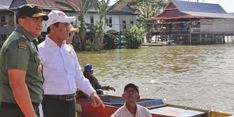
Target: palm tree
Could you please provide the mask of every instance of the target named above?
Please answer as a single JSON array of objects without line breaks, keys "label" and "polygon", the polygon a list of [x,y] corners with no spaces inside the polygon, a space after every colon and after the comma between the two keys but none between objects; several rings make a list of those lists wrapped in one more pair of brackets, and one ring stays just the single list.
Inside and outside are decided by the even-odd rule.
[{"label": "palm tree", "polygon": [[78,19],[80,23],[80,29],[78,37],[78,40],[73,40],[75,41],[74,44],[73,44],[76,50],[85,50],[86,36],[86,30],[87,28],[84,20],[84,16],[87,12],[89,8],[95,8],[97,11],[100,17],[99,20],[99,22],[97,22],[95,28],[96,26],[95,37],[92,43],[92,46],[93,44],[95,50],[99,50],[103,48],[103,43],[104,33],[103,29],[105,25],[105,22],[102,20],[107,17],[106,16],[108,13],[108,5],[110,2],[110,0],[102,0],[98,2],[97,0],[80,0],[80,2],[78,6],[74,3],[69,0],[64,0],[66,1],[56,1],[56,3],[67,7],[70,8],[75,11],[78,15]]},{"label": "palm tree", "polygon": [[146,33],[145,31],[146,35],[146,39],[149,44],[151,42],[150,37],[151,39],[151,25],[149,25],[151,21],[146,20],[146,18],[149,18],[155,16],[156,12],[154,12],[154,11],[153,7],[154,8],[153,4],[147,2],[145,3],[144,3],[140,5],[139,4],[137,8],[138,10],[138,11],[140,14],[138,18],[138,20],[140,23],[140,24],[144,26]]},{"label": "palm tree", "polygon": [[156,16],[157,15],[162,12],[162,10],[166,5],[169,1],[170,0],[121,0],[121,1],[129,3],[131,6],[135,6],[135,7],[139,14],[138,19],[138,23],[139,21],[140,25],[144,26],[146,35],[147,42],[151,42],[150,37],[151,39],[151,31],[152,25],[150,25],[152,22],[145,19]]},{"label": "palm tree", "polygon": [[[138,19],[139,23],[144,26],[146,33],[145,31],[146,35],[146,38],[148,43],[151,42],[151,33],[152,25],[150,25],[154,22],[146,20],[148,18],[153,17],[157,15],[162,12],[163,7],[164,8],[168,1],[167,0],[132,0],[132,2],[136,5],[137,10],[139,14]],[[139,2],[136,4],[135,4],[136,2],[137,1]]]},{"label": "palm tree", "polygon": [[104,35],[104,28],[106,25],[106,23],[104,19],[106,19],[106,15],[107,15],[109,11],[108,8],[109,8],[108,6],[110,2],[110,0],[102,0],[98,2],[94,5],[97,7],[95,7],[98,13],[99,17],[99,21],[96,23],[95,28],[95,37],[92,43],[93,48],[94,46],[93,50],[99,50],[103,49],[104,45],[103,43]]}]

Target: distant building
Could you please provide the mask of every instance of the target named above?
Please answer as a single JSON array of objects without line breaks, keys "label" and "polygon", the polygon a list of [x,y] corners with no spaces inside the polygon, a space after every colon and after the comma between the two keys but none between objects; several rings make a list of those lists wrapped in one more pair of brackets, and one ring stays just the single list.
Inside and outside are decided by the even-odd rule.
[{"label": "distant building", "polygon": [[9,9],[10,3],[11,5],[12,0],[1,0],[0,3],[0,47],[1,47],[4,41],[14,28],[14,12],[10,11]]},{"label": "distant building", "polygon": [[161,14],[155,17],[150,18],[148,19],[156,22],[153,25],[153,35],[155,35],[162,40],[174,40],[175,43],[180,44],[204,44],[225,43],[225,39],[230,39],[234,40],[234,16],[229,14],[218,4],[203,3],[173,0],[171,0],[164,10]]},{"label": "distant building", "polygon": [[14,26],[14,12],[10,10],[9,9],[10,5],[12,1],[13,0],[1,0],[0,3],[0,35],[3,34],[8,34],[13,30]]},{"label": "distant building", "polygon": [[110,22],[107,24],[110,26],[106,29],[111,29],[111,24],[112,25],[116,28],[113,28],[118,32],[124,32],[128,30],[132,25],[136,24],[136,18],[138,14],[134,11],[136,10],[131,7],[131,6],[124,2],[119,1],[117,2],[112,6],[109,9],[110,12],[108,14],[109,22],[111,17],[113,19],[112,24]]},{"label": "distant building", "polygon": [[[69,15],[73,15],[77,16],[78,14],[72,9],[56,2],[57,1],[65,1],[63,0],[0,0],[0,21],[0,30],[1,30],[2,27],[14,26],[15,25],[15,21],[14,12],[18,7],[24,4],[32,4],[37,5],[42,7],[46,13],[49,13],[49,11],[57,9],[57,10],[61,10],[65,12]],[[118,32],[126,31],[130,26],[136,22],[136,15],[137,15],[134,11],[128,4],[122,2],[118,2],[109,8],[111,9],[109,13],[108,14],[106,19],[102,19],[107,23],[107,25],[104,29],[105,31],[110,30],[115,30]],[[87,13],[84,15],[84,19],[87,24],[95,24],[99,21],[99,17],[100,17],[96,10],[93,7],[88,9]],[[80,4],[81,0],[69,0],[77,6]],[[10,28],[12,29],[8,31],[0,31],[0,33],[1,34],[5,34],[10,32],[14,29]],[[74,22],[75,25],[76,23],[79,27],[79,22]],[[94,3],[97,0],[93,0]],[[44,32],[47,29],[43,29]]]},{"label": "distant building", "polygon": [[[52,10],[60,10],[64,11],[67,15],[74,16],[78,16],[78,14],[72,9],[60,3],[65,1],[63,0],[0,0],[0,47],[8,36],[14,29],[16,24],[16,12],[15,12],[18,7],[25,4],[31,4],[36,5],[42,7],[45,13],[49,13]],[[127,31],[130,27],[132,25],[136,23],[136,17],[137,15],[133,9],[127,4],[123,2],[118,2],[111,6],[109,7],[110,11],[107,16],[102,20],[105,21],[107,25],[104,27],[104,31],[113,30],[117,32],[122,32]],[[84,16],[84,20],[87,24],[94,25],[99,21],[100,17],[100,16],[97,11],[97,10],[92,7],[90,7],[87,12]],[[75,4],[75,6],[79,6],[81,4],[81,0],[68,0]],[[73,24],[79,27],[79,23],[78,19],[75,23],[74,21]],[[43,28],[43,34],[42,32],[43,37],[47,29]],[[97,2],[97,0],[92,0],[92,2]],[[45,25],[44,22],[43,25]]]}]

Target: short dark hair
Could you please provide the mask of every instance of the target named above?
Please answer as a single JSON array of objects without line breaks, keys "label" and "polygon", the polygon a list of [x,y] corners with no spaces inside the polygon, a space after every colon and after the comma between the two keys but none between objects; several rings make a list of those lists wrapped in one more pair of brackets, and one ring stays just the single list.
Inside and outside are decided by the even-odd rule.
[{"label": "short dark hair", "polygon": [[[54,25],[56,27],[60,26],[59,25],[59,22],[55,22],[57,23],[51,24]],[[47,28],[47,33],[51,32],[50,31],[50,27]]]},{"label": "short dark hair", "polygon": [[137,92],[139,95],[139,90],[138,86],[134,85],[136,84],[131,83],[127,84],[124,88],[124,93],[127,89],[132,88],[134,88]]}]

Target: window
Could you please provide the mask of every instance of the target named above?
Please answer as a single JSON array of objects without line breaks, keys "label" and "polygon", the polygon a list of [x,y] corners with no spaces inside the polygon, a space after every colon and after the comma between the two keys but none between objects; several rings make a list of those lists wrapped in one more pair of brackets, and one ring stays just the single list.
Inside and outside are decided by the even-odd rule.
[{"label": "window", "polygon": [[126,29],[126,21],[122,21],[123,27],[123,29]]},{"label": "window", "polygon": [[6,21],[5,16],[1,16],[1,22],[5,22]]},{"label": "window", "polygon": [[132,24],[130,25],[134,25],[134,21],[129,22]]},{"label": "window", "polygon": [[94,25],[94,17],[92,16],[90,16],[90,24],[93,25]]},{"label": "window", "polygon": [[0,19],[0,25],[2,26],[6,24],[6,20],[5,16],[1,16]]},{"label": "window", "polygon": [[112,28],[112,17],[109,17],[109,24],[108,22],[110,28],[111,26]]}]

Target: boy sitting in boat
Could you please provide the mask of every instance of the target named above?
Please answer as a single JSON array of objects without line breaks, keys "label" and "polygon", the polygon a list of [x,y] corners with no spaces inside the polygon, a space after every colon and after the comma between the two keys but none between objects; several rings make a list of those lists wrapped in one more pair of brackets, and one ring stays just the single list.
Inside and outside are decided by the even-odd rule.
[{"label": "boy sitting in boat", "polygon": [[130,83],[128,84],[124,87],[124,91],[122,95],[122,96],[125,100],[126,101],[124,105],[120,107],[117,111],[114,112],[111,117],[152,117],[152,116],[148,109],[142,106],[137,104],[136,102],[140,99],[138,86],[137,86],[134,84]]}]

